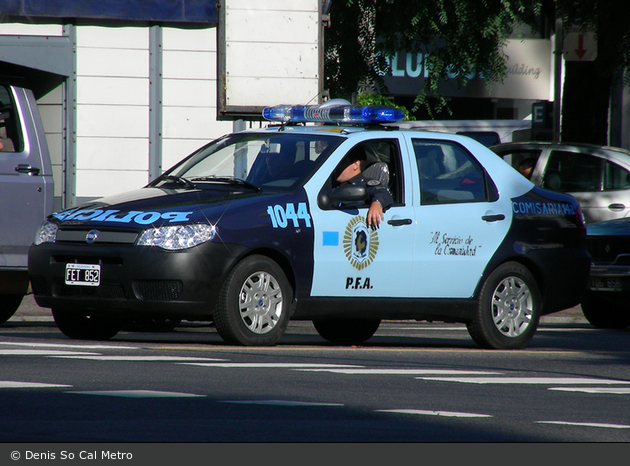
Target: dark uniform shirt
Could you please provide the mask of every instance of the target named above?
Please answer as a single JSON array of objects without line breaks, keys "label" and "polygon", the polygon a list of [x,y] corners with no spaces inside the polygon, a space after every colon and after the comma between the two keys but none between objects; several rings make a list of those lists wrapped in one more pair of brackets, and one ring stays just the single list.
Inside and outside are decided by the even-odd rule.
[{"label": "dark uniform shirt", "polygon": [[366,188],[368,196],[365,203],[369,206],[372,202],[377,201],[380,203],[384,212],[393,205],[393,199],[387,188],[381,184],[378,180],[367,178],[361,173],[344,183],[355,185],[353,186],[361,186]]}]

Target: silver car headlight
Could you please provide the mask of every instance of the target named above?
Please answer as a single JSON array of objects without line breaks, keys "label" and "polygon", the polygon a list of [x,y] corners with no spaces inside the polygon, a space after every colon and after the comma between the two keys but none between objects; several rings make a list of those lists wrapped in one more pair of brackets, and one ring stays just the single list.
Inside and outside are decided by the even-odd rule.
[{"label": "silver car headlight", "polygon": [[209,224],[191,224],[189,225],[165,226],[148,229],[143,232],[137,242],[138,246],[153,246],[162,248],[168,250],[180,250],[193,247],[213,239],[216,234],[216,226]]},{"label": "silver car headlight", "polygon": [[39,228],[36,233],[34,240],[34,245],[39,245],[45,243],[53,243],[56,241],[56,237],[58,230],[58,224],[52,222],[46,221]]}]

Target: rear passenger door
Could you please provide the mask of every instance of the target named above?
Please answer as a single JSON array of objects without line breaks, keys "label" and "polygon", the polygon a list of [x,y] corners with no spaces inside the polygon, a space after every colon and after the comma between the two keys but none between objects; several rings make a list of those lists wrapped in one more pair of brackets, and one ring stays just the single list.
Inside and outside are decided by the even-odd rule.
[{"label": "rear passenger door", "polygon": [[487,264],[505,237],[511,222],[511,207],[509,199],[499,199],[497,190],[484,169],[468,149],[456,141],[410,137],[409,144],[415,159],[417,172],[414,203],[417,221],[415,247],[415,257],[412,282],[412,296],[434,298],[466,298],[471,297]]}]

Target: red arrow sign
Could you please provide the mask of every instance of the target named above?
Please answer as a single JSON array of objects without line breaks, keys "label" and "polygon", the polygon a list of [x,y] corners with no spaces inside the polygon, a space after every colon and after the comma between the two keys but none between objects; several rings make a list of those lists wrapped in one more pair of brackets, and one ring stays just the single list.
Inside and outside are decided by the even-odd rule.
[{"label": "red arrow sign", "polygon": [[587,52],[587,51],[584,47],[584,36],[581,34],[579,34],[578,39],[578,47],[575,51],[579,59],[582,59]]}]

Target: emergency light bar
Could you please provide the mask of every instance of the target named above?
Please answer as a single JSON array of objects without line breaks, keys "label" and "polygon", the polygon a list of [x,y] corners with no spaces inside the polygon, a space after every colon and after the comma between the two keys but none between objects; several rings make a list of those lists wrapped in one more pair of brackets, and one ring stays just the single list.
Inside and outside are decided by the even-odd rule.
[{"label": "emergency light bar", "polygon": [[361,124],[386,123],[398,122],[404,119],[404,111],[395,108],[383,106],[358,106],[346,105],[334,106],[323,104],[314,106],[306,106],[302,105],[296,106],[282,105],[265,108],[262,113],[263,117],[268,120],[289,123],[302,123],[307,122],[330,123]]}]

